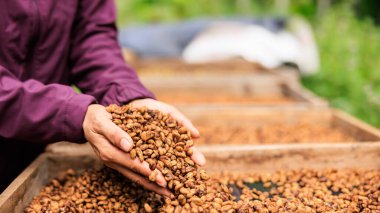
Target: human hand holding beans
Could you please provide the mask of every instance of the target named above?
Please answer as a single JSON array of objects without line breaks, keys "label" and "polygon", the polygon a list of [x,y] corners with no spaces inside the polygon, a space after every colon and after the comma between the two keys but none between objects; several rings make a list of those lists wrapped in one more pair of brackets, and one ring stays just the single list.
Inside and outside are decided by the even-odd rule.
[{"label": "human hand holding beans", "polygon": [[[156,192],[163,195],[170,196],[170,192],[167,188],[167,183],[163,175],[156,169],[154,172],[156,173],[155,184],[146,178],[153,172],[149,167],[148,163],[139,161],[137,158],[133,159],[130,156],[127,152],[132,148],[133,144],[132,138],[124,131],[111,121],[112,117],[110,113],[107,112],[104,106],[94,104],[89,106],[83,123],[83,128],[85,136],[93,148],[98,157],[103,161],[105,165],[114,169],[133,181],[141,185],[145,188]],[[174,107],[164,103],[151,99],[141,99],[130,102],[133,107],[141,107],[146,106],[150,109],[157,109],[172,116],[179,123],[183,124],[191,133],[193,138],[199,138],[199,132],[187,118]],[[192,160],[199,165],[205,165],[205,160],[203,154],[199,152],[196,148],[192,147],[193,153]]]}]

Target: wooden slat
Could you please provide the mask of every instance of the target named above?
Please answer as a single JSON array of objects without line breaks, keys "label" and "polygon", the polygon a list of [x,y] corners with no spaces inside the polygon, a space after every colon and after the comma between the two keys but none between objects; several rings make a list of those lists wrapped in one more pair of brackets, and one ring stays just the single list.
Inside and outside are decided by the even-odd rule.
[{"label": "wooden slat", "polygon": [[138,73],[142,77],[159,77],[166,76],[164,77],[178,76],[182,77],[183,75],[194,76],[210,76],[237,75],[242,75],[242,74],[259,76],[271,74],[270,75],[282,78],[289,82],[298,83],[300,78],[299,72],[297,69],[287,66],[283,66],[273,69],[266,69],[255,63],[248,62],[244,60],[230,60],[218,62],[202,64],[188,64],[183,61],[174,59],[150,59],[145,60],[137,60],[130,64]]},{"label": "wooden slat", "polygon": [[333,110],[334,116],[332,121],[333,125],[338,126],[344,129],[348,132],[350,132],[354,135],[360,135],[361,139],[367,141],[379,141],[380,135],[380,130],[368,124],[363,122],[356,118],[351,116],[348,114],[342,111],[335,109]]},{"label": "wooden slat", "polygon": [[[183,103],[202,103],[245,104],[249,103],[255,105],[278,105],[289,104],[289,101],[280,101],[280,97],[286,97],[290,99],[295,99],[293,104],[302,105],[309,105],[328,106],[326,102],[300,87],[299,80],[299,74],[294,68],[286,67],[280,67],[276,69],[270,70],[263,69],[255,64],[242,60],[230,60],[212,63],[200,64],[189,64],[177,59],[154,59],[152,60],[138,60],[131,64],[138,72],[144,84],[155,93],[157,94],[158,98],[176,105]],[[190,96],[187,101],[182,98],[184,96]]]},{"label": "wooden slat", "polygon": [[142,82],[153,92],[162,100],[176,105],[183,104],[199,103],[204,104],[242,104],[275,106],[280,105],[280,106],[289,104],[296,105],[321,106],[328,106],[327,102],[318,97],[295,82],[292,83],[279,76],[266,73],[258,75],[233,75],[207,76],[200,76],[186,75],[171,77],[164,76],[146,77],[141,78]]},{"label": "wooden slat", "polygon": [[261,125],[270,124],[288,124],[305,122],[322,123],[329,123],[333,113],[331,110],[324,108],[315,108],[309,109],[289,107],[274,108],[243,106],[224,106],[220,105],[216,106],[207,106],[201,105],[197,106],[181,106],[177,108],[192,120],[194,124],[203,123],[217,124],[221,122],[231,124],[236,123],[243,126],[245,123]]},{"label": "wooden slat", "polygon": [[203,75],[218,75],[236,73],[264,73],[267,71],[260,66],[258,64],[239,59],[233,60],[228,60],[216,62],[196,64],[190,64],[178,59],[147,59],[143,60],[137,60],[129,64],[137,71],[140,76],[180,76],[184,74]]}]

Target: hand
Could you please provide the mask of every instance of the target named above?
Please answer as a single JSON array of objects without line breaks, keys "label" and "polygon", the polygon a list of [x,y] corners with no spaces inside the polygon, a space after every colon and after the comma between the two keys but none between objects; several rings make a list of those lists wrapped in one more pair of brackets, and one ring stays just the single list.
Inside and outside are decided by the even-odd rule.
[{"label": "hand", "polygon": [[88,107],[83,124],[84,135],[91,145],[98,156],[104,163],[107,166],[116,170],[131,180],[145,187],[146,189],[151,190],[163,195],[170,196],[171,193],[166,189],[166,181],[161,173],[157,173],[156,179],[156,183],[151,182],[143,176],[149,176],[152,171],[150,169],[148,163],[144,162],[141,163],[137,158],[133,159],[127,153],[130,149],[133,142],[129,135],[111,121],[112,116],[106,110],[103,106],[94,104]]},{"label": "hand", "polygon": [[[199,132],[194,126],[189,119],[180,112],[174,107],[165,103],[151,99],[137,99],[139,100],[132,101],[130,104],[135,107],[141,107],[145,106],[150,109],[155,109],[168,114],[172,116],[175,119],[181,124],[185,126],[191,133],[193,138],[199,138],[200,136]],[[205,158],[201,152],[194,147],[190,148],[193,150],[192,160],[199,165],[203,166],[206,162]]]},{"label": "hand", "polygon": [[[85,136],[92,146],[95,152],[102,161],[108,166],[118,171],[125,176],[135,182],[142,185],[145,188],[166,196],[172,195],[166,187],[167,184],[162,174],[157,170],[156,183],[150,182],[147,178],[152,172],[146,162],[141,162],[137,159],[131,159],[127,153],[130,149],[133,142],[130,136],[111,121],[111,116],[102,105],[89,105],[83,124],[83,127]],[[203,165],[205,162],[203,155],[198,151],[194,150],[193,159],[196,163]],[[133,105],[137,107],[139,105]]]}]

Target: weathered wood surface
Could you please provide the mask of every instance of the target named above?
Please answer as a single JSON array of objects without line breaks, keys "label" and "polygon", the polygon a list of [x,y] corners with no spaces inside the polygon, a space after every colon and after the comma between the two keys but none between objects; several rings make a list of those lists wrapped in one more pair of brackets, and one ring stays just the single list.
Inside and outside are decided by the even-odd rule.
[{"label": "weathered wood surface", "polygon": [[[228,74],[251,73],[265,73],[269,71],[263,68],[256,63],[252,63],[244,60],[239,59],[233,60],[225,60],[217,62],[201,63],[187,63],[179,59],[145,59],[141,60],[137,60],[130,63],[130,64],[137,72],[141,76],[180,76],[184,74],[201,75],[219,75]],[[293,75],[297,75],[296,71]]]},{"label": "weathered wood surface", "polygon": [[131,63],[131,65],[141,77],[152,76],[177,76],[182,77],[183,75],[200,76],[209,76],[232,75],[239,75],[243,74],[254,75],[270,74],[273,76],[279,76],[284,78],[291,82],[298,82],[300,78],[299,71],[291,66],[284,66],[273,69],[266,69],[255,63],[249,62],[239,59],[222,61],[218,62],[198,64],[189,64],[177,59],[146,59],[144,60],[137,60]]},{"label": "weathered wood surface", "polygon": [[[200,99],[195,103],[202,103],[245,104],[249,103],[253,105],[275,105],[290,104],[287,102],[282,102],[278,101],[278,97],[285,97],[293,100],[295,105],[309,105],[328,106],[327,102],[316,96],[302,87],[299,83],[299,74],[294,68],[286,67],[282,67],[272,70],[268,70],[261,68],[255,64],[240,60],[234,60],[203,64],[187,64],[179,60],[139,60],[132,65],[138,72],[143,83],[159,97],[177,105],[195,102],[197,96]],[[187,101],[180,98],[182,94],[185,96],[194,96]],[[175,98],[167,100],[171,95]],[[268,100],[262,101],[263,96]],[[215,101],[215,96],[220,97]],[[272,95],[274,100],[269,100]],[[223,100],[230,98],[231,100],[227,101]]]},{"label": "weathered wood surface", "polygon": [[[303,87],[296,82],[292,82],[281,76],[265,73],[258,75],[231,75],[205,76],[181,75],[183,76],[168,76],[142,77],[141,80],[150,90],[156,94],[158,98],[176,105],[183,104],[229,104],[236,105],[241,104],[275,106],[289,105],[308,106],[328,106],[328,103]],[[289,99],[282,102],[281,99]],[[259,100],[264,99],[265,101]]]}]

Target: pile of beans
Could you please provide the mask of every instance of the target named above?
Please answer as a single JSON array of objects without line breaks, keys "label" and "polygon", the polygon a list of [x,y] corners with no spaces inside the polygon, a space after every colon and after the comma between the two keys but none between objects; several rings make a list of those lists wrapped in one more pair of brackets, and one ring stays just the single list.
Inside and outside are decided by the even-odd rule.
[{"label": "pile of beans", "polygon": [[215,176],[219,183],[228,185],[234,187],[236,196],[239,200],[250,204],[253,208],[253,212],[380,212],[380,171],[376,170],[352,169],[326,169],[322,170],[302,169],[304,170],[282,171],[278,171],[273,173],[261,174],[254,173],[250,174],[221,174]]}]

